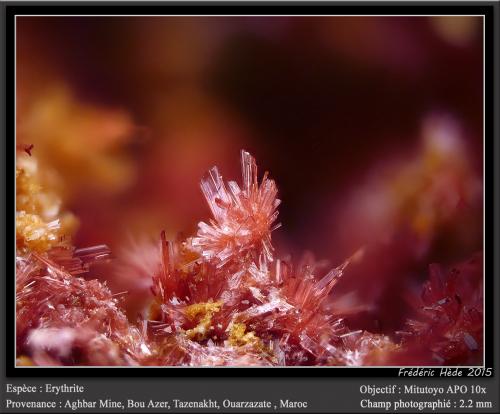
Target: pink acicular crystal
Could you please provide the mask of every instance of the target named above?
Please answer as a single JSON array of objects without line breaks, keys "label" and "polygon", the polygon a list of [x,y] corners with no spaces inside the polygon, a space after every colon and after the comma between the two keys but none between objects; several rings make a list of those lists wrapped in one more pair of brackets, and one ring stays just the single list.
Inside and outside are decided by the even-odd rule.
[{"label": "pink acicular crystal", "polygon": [[[167,241],[163,232],[161,247],[162,269],[153,276],[153,291],[158,301],[150,310],[150,327],[154,335],[177,352],[190,348],[189,357],[182,359],[182,364],[193,364],[194,360],[221,365],[221,358],[227,358],[223,365],[247,363],[261,364],[300,365],[324,363],[343,349],[340,335],[347,332],[343,319],[324,309],[322,305],[343,272],[349,261],[317,278],[322,271],[311,255],[307,255],[297,268],[286,262],[274,258],[270,235],[278,213],[277,189],[274,182],[265,175],[259,187],[255,161],[248,152],[242,151],[242,189],[234,182],[225,184],[215,167],[202,181],[202,188],[214,217],[210,224],[200,223],[197,235],[183,243]],[[195,308],[203,317],[189,317]],[[249,358],[237,358],[243,351]],[[212,355],[208,359],[197,353]]]},{"label": "pink acicular crystal", "polygon": [[[130,325],[125,315],[119,307],[118,298],[104,285],[96,280],[86,280],[76,276],[59,264],[45,257],[35,253],[25,258],[19,257],[17,263],[16,288],[16,324],[17,350],[19,355],[30,355],[34,363],[41,365],[125,365],[136,364],[149,351],[138,329]],[[76,273],[81,273],[81,268],[77,267]]]},{"label": "pink acicular crystal", "polygon": [[67,245],[54,246],[44,253],[18,253],[16,287],[18,353],[38,365],[240,366],[245,365],[400,365],[478,363],[482,347],[482,296],[481,261],[479,257],[459,266],[445,277],[438,266],[431,267],[431,279],[425,284],[421,297],[410,298],[416,314],[397,336],[350,329],[345,319],[364,307],[353,291],[336,298],[334,288],[350,263],[358,261],[363,250],[331,270],[307,253],[297,265],[276,255],[271,242],[271,232],[280,225],[275,224],[278,214],[277,186],[265,173],[259,185],[255,160],[247,151],[241,151],[242,186],[233,181],[225,183],[215,166],[202,180],[201,187],[214,218],[207,223],[200,222],[196,236],[183,240],[167,241],[166,233],[162,231],[159,245],[144,244],[115,266],[115,274],[125,276],[131,287],[134,273],[142,290],[150,289],[149,303],[136,324],[130,323],[120,306],[120,300],[102,282],[80,278],[95,261],[109,259],[110,251],[105,245],[81,250]]},{"label": "pink acicular crystal", "polygon": [[242,188],[234,181],[229,181],[226,186],[217,168],[213,167],[201,181],[201,188],[215,219],[208,223],[200,222],[197,236],[191,240],[192,247],[209,261],[214,263],[220,268],[232,260],[243,261],[248,254],[263,253],[268,261],[273,261],[273,247],[271,243],[271,232],[278,228],[280,224],[273,225],[278,215],[277,208],[281,201],[276,198],[277,190],[275,182],[267,177],[266,172],[259,187],[257,176],[257,168],[255,160],[248,152],[241,150]]},{"label": "pink acicular crystal", "polygon": [[446,275],[439,265],[430,265],[430,279],[425,283],[420,297],[409,297],[415,310],[415,317],[407,321],[407,330],[400,332],[404,344],[420,348],[424,352],[428,354],[431,362],[438,365],[450,365],[458,363],[477,364],[482,360],[483,336],[483,298],[482,255],[476,255],[469,260],[454,267]]}]

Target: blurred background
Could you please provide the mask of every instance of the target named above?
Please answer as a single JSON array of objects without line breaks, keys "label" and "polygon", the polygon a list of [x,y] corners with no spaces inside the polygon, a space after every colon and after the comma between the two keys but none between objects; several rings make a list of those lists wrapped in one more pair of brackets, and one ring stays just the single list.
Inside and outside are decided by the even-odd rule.
[{"label": "blurred background", "polygon": [[[118,258],[132,245],[158,239],[163,228],[171,238],[195,233],[198,221],[209,218],[209,211],[198,186],[203,172],[217,164],[225,178],[239,179],[239,150],[243,148],[255,155],[262,174],[267,169],[279,186],[281,228],[272,234],[279,255],[297,260],[306,249],[335,266],[362,247],[364,258],[351,266],[337,289],[336,307],[348,314],[352,326],[386,333],[400,327],[408,309],[403,293],[425,281],[429,263],[438,262],[448,267],[482,250],[483,64],[483,30],[481,17],[17,17],[17,142],[34,146],[33,153],[45,174],[45,184],[59,191],[66,206],[81,220],[73,241],[78,247],[107,243]],[[146,292],[147,288],[110,269],[99,269],[99,276],[108,280],[113,289]],[[136,311],[141,293],[128,299],[132,314]]]}]

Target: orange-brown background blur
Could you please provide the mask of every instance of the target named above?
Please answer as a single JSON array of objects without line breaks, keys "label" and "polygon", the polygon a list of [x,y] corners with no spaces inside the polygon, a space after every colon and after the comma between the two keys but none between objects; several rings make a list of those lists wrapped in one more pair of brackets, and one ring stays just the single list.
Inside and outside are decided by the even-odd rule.
[{"label": "orange-brown background blur", "polygon": [[[106,243],[117,253],[131,240],[158,236],[163,228],[173,238],[178,232],[193,233],[199,220],[207,218],[209,213],[198,186],[202,173],[216,163],[226,178],[239,178],[238,152],[243,147],[255,155],[261,170],[269,170],[279,187],[281,228],[273,236],[279,251],[297,256],[306,249],[336,264],[362,246],[368,246],[369,265],[359,264],[338,288],[345,292],[354,291],[366,305],[360,285],[383,286],[366,309],[372,330],[397,327],[402,318],[403,299],[392,297],[394,291],[425,277],[429,262],[452,263],[482,249],[482,194],[483,110],[483,65],[482,19],[473,17],[17,17],[17,140],[35,144],[34,155],[60,175],[55,181],[67,205],[81,220],[74,244],[82,246]],[[452,149],[441,149],[439,142],[451,143]],[[436,185],[435,177],[446,177]]]}]

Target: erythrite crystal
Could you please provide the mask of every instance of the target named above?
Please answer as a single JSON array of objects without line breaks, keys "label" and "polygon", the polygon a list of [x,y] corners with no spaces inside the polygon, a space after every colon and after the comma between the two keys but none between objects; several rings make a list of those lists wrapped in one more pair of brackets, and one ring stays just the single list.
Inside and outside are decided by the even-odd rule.
[{"label": "erythrite crystal", "polygon": [[400,333],[403,337],[403,343],[411,346],[420,348],[429,355],[430,362],[437,365],[452,365],[461,363],[473,365],[481,363],[483,344],[483,294],[482,255],[477,255],[468,261],[457,265],[445,274],[440,266],[431,264],[429,280],[425,283],[420,297],[414,297],[412,301],[415,309],[415,318],[407,320],[407,330]]},{"label": "erythrite crystal", "polygon": [[[226,348],[253,350],[252,364],[269,364],[300,365],[326,363],[327,359],[342,350],[340,335],[348,331],[341,318],[323,310],[323,303],[342,274],[349,261],[317,278],[320,268],[309,254],[295,270],[291,264],[274,259],[270,236],[277,213],[277,190],[274,182],[265,174],[260,187],[257,180],[257,171],[254,159],[247,152],[241,151],[243,183],[242,189],[234,182],[224,183],[215,167],[202,181],[202,187],[215,220],[211,224],[201,223],[197,235],[183,243],[167,241],[163,232],[161,243],[161,268],[153,277],[153,290],[156,300],[150,308],[151,330],[157,338],[168,337],[168,346],[177,343],[177,349],[191,347],[191,352],[198,352],[199,346],[208,347],[213,359],[204,359],[204,363],[221,364],[220,357],[233,355],[221,351]],[[225,364],[238,364],[243,360],[225,360]]]},{"label": "erythrite crystal", "polygon": [[128,321],[118,306],[118,300],[107,287],[96,280],[88,281],[73,275],[49,259],[34,254],[23,259],[18,258],[16,286],[16,330],[18,355],[29,354],[37,365],[128,365],[137,362],[144,354],[149,352],[138,329],[129,325]]},{"label": "erythrite crystal", "polygon": [[[119,299],[102,282],[80,278],[94,262],[109,258],[110,250],[104,245],[81,249],[59,241],[46,228],[34,244],[37,227],[24,222],[34,209],[38,189],[28,190],[23,183],[18,199],[27,211],[19,211],[16,225],[24,231],[18,239],[16,292],[18,365],[55,365],[233,366],[320,365],[413,365],[437,363],[479,363],[482,346],[482,286],[480,257],[461,265],[444,277],[439,267],[431,267],[431,280],[426,283],[421,297],[412,300],[416,316],[409,321],[400,341],[397,336],[350,329],[345,319],[363,307],[352,293],[336,299],[334,289],[349,264],[360,258],[362,250],[337,267],[329,270],[309,253],[296,265],[276,257],[271,241],[271,233],[276,227],[278,201],[276,184],[265,175],[259,185],[255,160],[247,151],[241,151],[242,185],[231,182],[225,183],[215,167],[203,178],[201,186],[213,216],[208,223],[200,222],[196,236],[183,240],[167,241],[166,233],[162,231],[158,245],[145,244],[132,253],[114,269],[129,280],[135,273],[141,285],[151,289],[150,303],[135,325],[131,324],[120,307]],[[39,225],[51,226],[42,220]]]},{"label": "erythrite crystal", "polygon": [[221,267],[232,260],[243,261],[250,254],[255,261],[258,254],[263,254],[268,262],[273,260],[273,247],[271,243],[271,231],[279,227],[279,224],[272,226],[278,215],[276,209],[281,201],[276,198],[277,188],[274,181],[267,178],[267,172],[264,176],[260,185],[257,179],[257,167],[254,158],[247,152],[242,150],[241,155],[242,177],[242,189],[235,181],[229,181],[226,186],[217,168],[213,167],[202,180],[201,188],[215,220],[211,220],[209,224],[200,221],[198,235],[191,240],[192,248],[209,261]]},{"label": "erythrite crystal", "polygon": [[135,364],[150,351],[137,328],[130,325],[125,315],[119,307],[118,298],[104,285],[96,280],[86,280],[76,276],[88,271],[94,262],[109,258],[110,250],[104,245],[77,249],[70,244],[71,226],[63,224],[73,220],[71,214],[60,214],[60,200],[52,193],[42,189],[38,179],[38,169],[34,159],[18,158],[18,167],[16,174],[16,343],[19,363],[25,365],[27,360],[37,365],[126,365]]}]

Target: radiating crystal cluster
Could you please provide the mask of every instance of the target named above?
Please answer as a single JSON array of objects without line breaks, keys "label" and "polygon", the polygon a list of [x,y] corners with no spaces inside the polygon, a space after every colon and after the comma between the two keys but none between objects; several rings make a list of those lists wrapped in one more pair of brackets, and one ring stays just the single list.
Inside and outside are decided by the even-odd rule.
[{"label": "radiating crystal cluster", "polygon": [[446,275],[439,265],[430,265],[430,279],[425,283],[420,297],[414,297],[412,301],[415,312],[415,319],[407,320],[407,328],[402,334],[405,342],[416,348],[422,348],[439,364],[447,365],[464,364],[473,364],[477,362],[477,353],[482,349],[483,337],[483,280],[482,255],[476,255],[466,262],[460,264],[453,268]]},{"label": "radiating crystal cluster", "polygon": [[239,263],[246,265],[249,261],[256,262],[261,255],[268,263],[273,261],[273,247],[271,243],[271,232],[281,224],[273,225],[278,215],[277,208],[280,202],[276,197],[277,189],[275,182],[267,178],[267,172],[264,176],[260,185],[257,180],[257,168],[255,160],[248,152],[242,150],[241,157],[242,179],[242,189],[235,181],[229,181],[226,186],[217,168],[213,167],[202,180],[201,189],[207,201],[214,218],[210,223],[200,222],[197,236],[191,239],[191,248],[206,259],[206,261],[215,264],[218,269],[229,263]]},{"label": "radiating crystal cluster", "polygon": [[16,296],[17,323],[16,330],[18,355],[28,354],[33,362],[38,365],[138,365],[137,358],[149,351],[143,340],[138,328],[131,326],[123,312],[118,308],[118,299],[112,295],[109,289],[97,280],[86,280],[71,273],[56,262],[35,253],[23,259],[19,258],[17,263]]},{"label": "radiating crystal cluster", "polygon": [[[38,174],[38,165],[30,153],[32,146],[26,147],[20,146],[18,150],[16,177],[16,332],[17,364],[24,365],[124,365],[138,364],[137,357],[149,352],[137,327],[131,326],[118,304],[118,300],[105,285],[96,280],[85,280],[79,276],[86,273],[94,262],[108,258],[110,251],[105,245],[76,249],[70,241],[77,219],[70,213],[62,211],[60,199],[51,191],[41,186]],[[29,158],[22,154],[23,150],[28,153]]]},{"label": "radiating crystal cluster", "polygon": [[[456,268],[445,278],[438,267],[431,267],[431,279],[425,285],[421,297],[413,300],[415,318],[407,322],[407,329],[391,336],[350,329],[342,311],[335,311],[335,286],[350,264],[359,258],[357,253],[337,267],[327,269],[307,253],[298,264],[282,259],[274,250],[271,240],[272,231],[280,226],[276,223],[279,203],[276,184],[265,174],[259,183],[255,159],[247,151],[241,151],[242,183],[224,182],[217,168],[212,168],[200,183],[213,216],[209,222],[200,222],[195,236],[182,240],[167,240],[166,233],[161,233],[159,249],[151,247],[148,254],[138,254],[126,262],[151,279],[151,302],[138,320],[131,324],[120,307],[119,297],[98,280],[85,280],[80,276],[94,261],[109,257],[109,251],[104,245],[84,250],[61,244],[51,237],[50,228],[44,232],[48,241],[41,250],[34,245],[18,244],[16,289],[18,363],[43,365],[248,366],[333,365],[370,365],[479,363],[482,351],[482,271],[480,258]],[[29,194],[18,181],[18,191]]]}]

